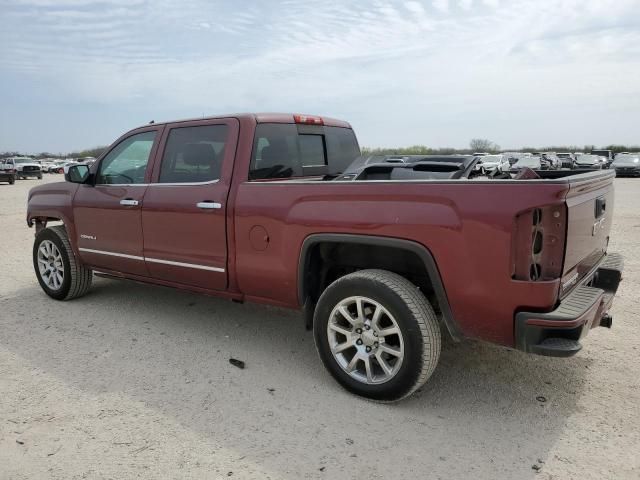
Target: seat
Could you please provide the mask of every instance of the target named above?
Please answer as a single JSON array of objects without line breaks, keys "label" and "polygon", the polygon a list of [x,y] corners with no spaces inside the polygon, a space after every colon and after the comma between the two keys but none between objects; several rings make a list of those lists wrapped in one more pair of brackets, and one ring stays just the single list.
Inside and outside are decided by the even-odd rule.
[{"label": "seat", "polygon": [[291,162],[289,155],[289,150],[285,141],[281,138],[269,139],[269,145],[263,148],[261,152],[261,158],[258,167],[259,169],[267,168],[271,168],[277,165],[289,166]]},{"label": "seat", "polygon": [[174,169],[162,177],[163,183],[186,183],[205,182],[219,179],[220,167],[216,153],[212,145],[205,143],[189,143],[185,144],[181,152],[181,159],[183,165],[196,168],[189,168],[184,170],[180,170],[178,165],[174,166]]}]

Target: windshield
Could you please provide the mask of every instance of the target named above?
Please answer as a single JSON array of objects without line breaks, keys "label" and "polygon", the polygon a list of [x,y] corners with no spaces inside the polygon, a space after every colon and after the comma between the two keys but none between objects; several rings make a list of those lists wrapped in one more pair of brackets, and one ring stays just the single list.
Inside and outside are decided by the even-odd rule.
[{"label": "windshield", "polygon": [[578,155],[576,161],[579,163],[593,163],[600,162],[602,157],[600,157],[596,155]]},{"label": "windshield", "polygon": [[14,163],[17,164],[29,163],[33,163],[34,161],[31,159],[14,159]]},{"label": "windshield", "polygon": [[517,160],[517,161],[514,166],[516,167],[520,167],[539,168],[540,166],[540,161],[538,157],[522,157]]},{"label": "windshield", "polygon": [[640,163],[640,154],[638,155],[628,155],[624,154],[626,155],[618,155],[614,161],[613,163],[616,164],[636,164]]}]

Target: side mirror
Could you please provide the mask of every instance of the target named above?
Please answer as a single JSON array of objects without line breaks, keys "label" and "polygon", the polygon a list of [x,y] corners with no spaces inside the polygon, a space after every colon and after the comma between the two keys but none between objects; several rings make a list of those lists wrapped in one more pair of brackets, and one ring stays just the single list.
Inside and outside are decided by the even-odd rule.
[{"label": "side mirror", "polygon": [[74,183],[85,183],[89,177],[89,165],[80,164],[78,165],[73,165],[64,167],[65,179],[66,181]]}]

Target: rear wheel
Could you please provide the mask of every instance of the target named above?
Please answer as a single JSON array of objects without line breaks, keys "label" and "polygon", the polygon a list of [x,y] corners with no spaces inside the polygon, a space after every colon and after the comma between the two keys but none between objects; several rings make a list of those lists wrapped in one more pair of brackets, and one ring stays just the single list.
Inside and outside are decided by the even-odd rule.
[{"label": "rear wheel", "polygon": [[73,252],[64,226],[54,226],[40,231],[36,237],[33,249],[33,261],[35,272],[41,287],[47,295],[58,300],[68,300],[85,295],[92,284],[92,270],[78,263]]},{"label": "rear wheel", "polygon": [[336,380],[350,392],[380,401],[397,401],[411,394],[427,381],[436,367],[440,352],[441,342],[439,326],[432,307],[417,287],[400,275],[385,270],[363,270],[345,276],[337,280],[324,291],[318,302],[314,317],[314,336],[317,349],[325,366]]}]

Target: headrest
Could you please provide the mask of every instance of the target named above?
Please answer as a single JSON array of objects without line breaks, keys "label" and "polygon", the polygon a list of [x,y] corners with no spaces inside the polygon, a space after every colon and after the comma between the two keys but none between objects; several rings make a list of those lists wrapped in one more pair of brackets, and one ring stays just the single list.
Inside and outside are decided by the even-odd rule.
[{"label": "headrest", "polygon": [[212,146],[212,145],[204,143],[192,143],[188,144],[185,144],[182,151],[184,164],[198,166],[213,166],[216,160],[216,153]]},{"label": "headrest", "polygon": [[278,165],[287,165],[290,163],[289,158],[289,151],[286,142],[282,139],[269,139],[269,146],[264,147],[261,152],[261,157],[260,168],[266,168]]}]

